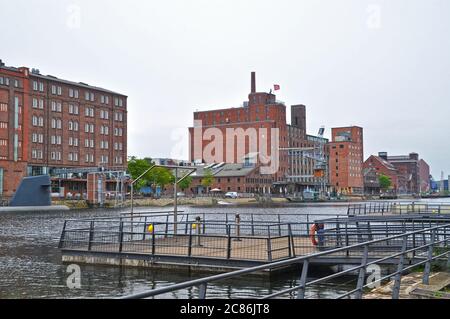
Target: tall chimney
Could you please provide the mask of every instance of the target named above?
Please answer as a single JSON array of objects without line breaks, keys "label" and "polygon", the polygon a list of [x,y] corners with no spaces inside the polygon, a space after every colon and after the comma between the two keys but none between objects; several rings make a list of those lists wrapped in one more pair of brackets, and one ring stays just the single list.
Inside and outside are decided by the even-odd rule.
[{"label": "tall chimney", "polygon": [[251,93],[256,93],[256,76],[255,72],[251,72]]}]

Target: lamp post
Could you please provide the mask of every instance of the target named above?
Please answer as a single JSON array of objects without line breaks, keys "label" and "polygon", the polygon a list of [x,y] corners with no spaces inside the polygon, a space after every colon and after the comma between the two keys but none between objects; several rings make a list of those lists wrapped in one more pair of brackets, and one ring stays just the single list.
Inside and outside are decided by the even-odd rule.
[{"label": "lamp post", "polygon": [[[146,170],[142,174],[132,181],[131,186],[131,232],[133,232],[133,224],[134,202],[134,184],[150,171],[156,167],[163,167],[169,169],[175,169],[174,186],[174,234],[177,235],[177,184],[179,183],[192,174],[198,169],[194,167],[177,166],[163,165],[158,165],[154,164]],[[178,180],[178,168],[184,169],[188,169],[191,171]]]}]

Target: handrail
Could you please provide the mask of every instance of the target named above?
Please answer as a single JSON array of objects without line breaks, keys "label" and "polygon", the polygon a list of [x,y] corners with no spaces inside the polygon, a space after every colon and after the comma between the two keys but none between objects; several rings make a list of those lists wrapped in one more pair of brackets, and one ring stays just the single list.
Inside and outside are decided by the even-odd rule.
[{"label": "handrail", "polygon": [[[323,257],[328,255],[351,250],[357,248],[367,247],[374,244],[401,238],[402,238],[406,244],[406,238],[412,235],[422,234],[427,232],[431,232],[435,233],[437,230],[450,227],[450,223],[445,225],[437,226],[387,237],[343,247],[333,249],[308,255],[270,263],[245,269],[238,270],[227,273],[189,281],[177,284],[167,287],[160,288],[120,298],[118,299],[130,299],[147,298],[169,292],[175,291],[200,285],[206,285],[211,282],[232,278],[259,271],[282,267],[305,262],[315,258]],[[354,268],[358,269],[365,269],[368,263]],[[401,255],[404,256],[406,249],[405,245]],[[429,247],[436,244],[433,239]],[[340,272],[330,276],[342,275]],[[415,250],[424,249],[416,246]],[[402,264],[402,268],[401,272],[404,272]],[[299,286],[297,289],[303,288]],[[362,288],[358,287],[358,291]],[[449,250],[446,254],[450,252]],[[448,241],[449,239],[444,240]]]}]

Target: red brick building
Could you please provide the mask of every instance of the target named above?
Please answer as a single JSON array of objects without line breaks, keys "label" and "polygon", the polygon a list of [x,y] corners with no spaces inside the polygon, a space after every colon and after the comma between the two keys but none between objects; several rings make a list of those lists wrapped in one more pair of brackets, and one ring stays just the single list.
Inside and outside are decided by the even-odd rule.
[{"label": "red brick building", "polygon": [[420,182],[419,187],[419,192],[422,193],[426,193],[430,192],[431,187],[430,182],[430,167],[426,162],[425,160],[421,159],[420,159],[418,165],[419,163],[419,178]]},{"label": "red brick building", "polygon": [[[66,168],[70,169],[99,167],[121,170],[126,169],[127,153],[127,99],[125,95],[83,83],[78,83],[60,79],[49,75],[43,75],[37,70],[30,71],[28,67],[7,67],[0,59],[0,196],[11,196],[15,191],[22,177],[34,175],[50,174],[57,169]],[[64,176],[70,181],[72,176]],[[85,174],[81,179],[86,180]]]},{"label": "red brick building", "polygon": [[389,177],[391,181],[392,190],[396,191],[398,187],[398,172],[396,168],[384,158],[384,153],[380,153],[379,156],[372,155],[365,161],[363,165],[364,169],[374,168],[377,176],[384,175]]},{"label": "red brick building", "polygon": [[398,173],[398,184],[397,191],[401,194],[419,194],[423,192],[428,192],[430,188],[430,169],[428,164],[423,159],[419,159],[419,154],[415,153],[411,153],[407,155],[388,156],[387,152],[383,152],[378,155],[388,161],[391,165],[395,167]]},{"label": "red brick building", "polygon": [[[256,166],[243,164],[219,164],[203,166],[199,166],[196,172],[192,175],[193,179],[189,189],[184,191],[188,194],[204,194],[211,193],[212,190],[219,190],[223,193],[229,192],[248,193],[269,194],[272,190],[272,181],[270,177],[259,174],[259,170]],[[207,170],[210,170],[213,176],[213,182],[209,187],[205,187],[202,183]]]},{"label": "red brick building", "polygon": [[336,192],[344,194],[363,194],[364,189],[363,168],[363,128],[355,126],[350,127],[332,128],[332,140],[329,144],[329,160],[330,182],[331,186]]},{"label": "red brick building", "polygon": [[[278,169],[270,174],[261,174],[261,178],[272,181],[273,192],[287,192],[289,187],[292,191],[298,191],[305,187],[316,185],[318,180],[314,177],[315,162],[311,157],[306,157],[303,148],[310,148],[312,153],[314,147],[323,148],[327,142],[326,138],[316,139],[306,134],[306,111],[304,105],[291,105],[291,125],[287,124],[286,117],[286,107],[284,103],[277,100],[275,94],[256,91],[256,83],[255,72],[251,74],[251,91],[242,107],[210,110],[208,111],[194,112],[194,126],[189,128],[190,138],[190,161],[210,164],[215,163],[243,163],[249,161],[260,167],[259,171],[273,164],[273,158],[278,158]],[[266,155],[272,159],[270,164],[261,160],[261,155]],[[278,129],[278,137],[274,134]],[[273,152],[277,150],[278,154]]]},{"label": "red brick building", "polygon": [[[272,147],[272,129],[278,129],[279,135],[278,142],[280,148],[286,148],[288,144],[287,139],[286,107],[283,103],[276,100],[276,96],[272,93],[256,92],[256,85],[255,72],[252,73],[251,90],[247,100],[242,107],[211,110],[194,113],[194,127],[189,128],[190,138],[190,160],[199,162],[212,163],[243,163],[246,156],[261,153],[273,156]],[[288,166],[287,153],[279,153],[279,170],[270,176],[275,183],[284,181]],[[222,139],[218,142],[219,146],[209,153],[211,141],[208,132],[215,133],[221,133]],[[250,158],[256,164],[261,164],[261,157]],[[214,159],[205,158],[205,152],[215,155]],[[227,140],[234,141],[233,145],[227,145]],[[257,131],[254,136],[251,130]],[[242,148],[238,148],[241,140]],[[261,149],[262,144],[266,151]]]}]

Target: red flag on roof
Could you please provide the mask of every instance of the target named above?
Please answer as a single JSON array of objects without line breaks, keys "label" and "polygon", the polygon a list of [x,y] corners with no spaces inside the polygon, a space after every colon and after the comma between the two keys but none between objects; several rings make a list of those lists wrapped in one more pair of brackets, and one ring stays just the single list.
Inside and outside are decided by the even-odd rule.
[{"label": "red flag on roof", "polygon": [[280,90],[280,85],[276,84],[275,83],[274,88],[275,91]]}]

